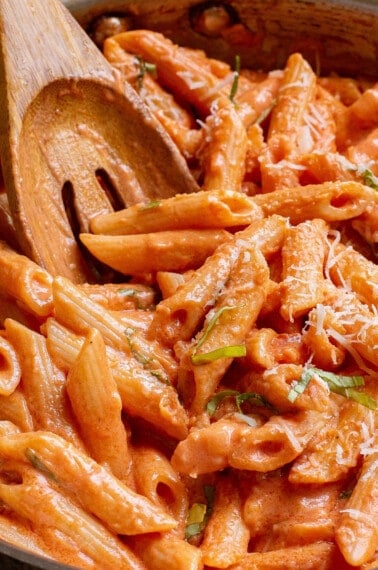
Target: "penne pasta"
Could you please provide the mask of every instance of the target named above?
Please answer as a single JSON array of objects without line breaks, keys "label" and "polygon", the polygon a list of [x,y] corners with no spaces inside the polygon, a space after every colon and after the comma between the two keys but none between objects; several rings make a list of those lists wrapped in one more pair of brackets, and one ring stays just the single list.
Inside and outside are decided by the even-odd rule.
[{"label": "penne pasta", "polygon": [[0,454],[11,459],[21,461],[30,461],[35,467],[39,466],[61,485],[68,493],[79,497],[82,505],[101,520],[116,533],[130,535],[174,529],[177,523],[171,516],[142,496],[134,492],[95,461],[60,437],[48,432],[21,433],[2,437],[0,443]]},{"label": "penne pasta", "polygon": [[117,477],[122,480],[127,480],[130,471],[131,459],[128,448],[127,433],[121,417],[122,403],[115,381],[111,373],[107,358],[105,344],[99,332],[94,328],[88,335],[84,342],[76,359],[67,376],[66,388],[74,414],[78,422],[83,441],[95,460],[106,467]]},{"label": "penne pasta", "polygon": [[0,396],[0,415],[1,421],[10,421],[22,431],[33,431],[34,427],[33,418],[30,412],[27,401],[23,393],[17,388],[12,394],[5,396]]},{"label": "penne pasta", "polygon": [[45,317],[52,312],[52,278],[49,273],[40,267],[25,256],[21,255],[11,248],[6,243],[0,242],[0,283],[1,291],[17,299],[27,311],[38,317]]},{"label": "penne pasta", "polygon": [[[376,448],[372,447],[365,456],[360,475],[351,495],[347,502],[345,509],[342,510],[340,521],[336,529],[336,540],[347,562],[353,566],[357,566],[370,561],[376,551],[378,527],[377,526],[377,512],[378,508],[377,499],[377,473],[378,465]],[[376,434],[371,438],[373,447],[376,444],[377,438]]]},{"label": "penne pasta", "polygon": [[[124,410],[133,417],[141,417],[153,425],[159,430],[179,440],[187,436],[188,422],[187,414],[179,401],[177,393],[172,386],[166,383],[158,371],[154,373],[144,369],[142,364],[134,359],[121,354],[117,351],[108,348],[107,353],[110,363],[111,372],[116,382]],[[84,338],[74,334],[55,321],[50,319],[46,324],[47,344],[56,361],[67,370],[73,365],[84,342]]]},{"label": "penne pasta", "polygon": [[215,251],[216,247],[232,238],[226,230],[217,230],[205,229],[203,230],[177,230],[157,232],[152,234],[141,234],[122,236],[86,234],[81,234],[80,238],[83,243],[93,255],[114,269],[126,275],[135,275],[152,272],[163,271],[184,271],[198,267]]},{"label": "penne pasta", "polygon": [[358,182],[350,181],[337,181],[321,184],[307,185],[302,188],[298,187],[290,188],[281,188],[272,193],[255,195],[252,199],[261,207],[266,217],[275,214],[288,217],[293,224],[297,224],[309,219],[317,218],[332,222],[353,218],[358,216],[377,201],[377,195],[369,188]]},{"label": "penne pasta", "polygon": [[[228,243],[222,245],[214,252],[185,284],[177,290],[176,294],[161,302],[157,307],[151,328],[164,343],[171,345],[177,341],[190,339],[205,316],[207,307],[214,305],[216,298],[226,282],[244,239],[248,240],[262,250],[264,255],[272,255],[281,245],[286,231],[287,223],[284,218],[272,216],[266,220],[257,221],[251,224],[243,231],[235,234],[235,238]],[[193,290],[197,293],[193,297]]]},{"label": "penne pasta", "polygon": [[21,379],[21,369],[17,353],[11,344],[6,338],[5,336],[0,336],[0,360],[1,364],[0,373],[0,396],[9,396],[15,391]]},{"label": "penne pasta", "polygon": [[351,401],[347,401],[342,407],[335,422],[331,422],[326,430],[322,432],[321,437],[315,439],[294,463],[290,471],[289,480],[294,483],[326,483],[343,479],[359,461],[361,450],[366,443],[373,436],[374,428],[373,412]]},{"label": "penne pasta", "polygon": [[304,546],[289,547],[262,553],[259,552],[249,553],[240,564],[235,564],[233,570],[247,570],[254,567],[266,570],[294,570],[299,567],[304,570],[327,570],[327,562],[322,561],[331,559],[334,548],[332,543],[325,541],[320,541]]},{"label": "penne pasta", "polygon": [[323,425],[326,420],[325,415],[311,410],[299,411],[295,414],[287,414],[280,416],[273,416],[262,426],[243,433],[238,437],[234,439],[229,461],[231,466],[236,468],[264,472],[275,470],[292,461],[299,456],[315,434]]},{"label": "penne pasta", "polygon": [[236,483],[232,478],[222,477],[217,485],[216,494],[213,511],[204,533],[204,538],[201,545],[201,549],[204,563],[211,567],[222,568],[226,568],[240,561],[247,553],[250,535],[247,527],[242,515],[242,503]]},{"label": "penne pasta", "polygon": [[27,400],[28,408],[32,417],[35,429],[41,429],[50,430],[73,442],[81,448],[82,444],[66,401],[65,384],[66,376],[53,362],[47,349],[45,337],[10,319],[5,322],[8,337],[19,354],[22,379],[22,390]]},{"label": "penne pasta", "polygon": [[[285,242],[282,248],[282,273],[283,287],[280,313],[285,320],[292,320],[305,314],[313,307],[323,301],[325,282],[323,271],[327,249],[327,226],[323,220],[317,219],[310,222],[304,222],[288,230]],[[307,246],[310,241],[311,245],[310,251]]]},{"label": "penne pasta", "polygon": [[[189,357],[191,361],[186,382],[194,382],[194,397],[190,405],[192,414],[201,414],[208,400],[215,391],[221,379],[232,362],[232,358],[222,357],[211,360],[211,354],[217,350],[225,350],[229,347],[238,346],[243,342],[247,332],[254,324],[265,298],[266,287],[269,276],[268,268],[265,259],[258,249],[246,245],[240,249],[240,253],[234,264],[233,273],[213,309],[208,314],[208,319],[204,324],[204,328],[194,340],[194,344],[189,349],[191,353]],[[205,357],[210,354],[210,361]]]},{"label": "penne pasta", "polygon": [[[22,252],[5,189],[0,188],[0,495],[0,540],[45,559],[80,570],[221,570],[298,570],[374,570],[377,564],[377,468],[378,278],[376,258],[378,238],[377,85],[373,79],[318,75],[304,55],[321,47],[301,40],[279,69],[257,71],[243,68],[245,53],[258,44],[267,49],[268,62],[283,59],[266,44],[262,35],[234,21],[233,7],[211,4],[201,13],[192,5],[187,16],[196,35],[217,33],[215,40],[241,51],[233,65],[208,56],[203,50],[180,46],[157,31],[134,29],[105,39],[102,50],[122,87],[134,89],[175,144],[191,172],[197,191],[145,203],[141,186],[127,166],[124,173],[141,197],[122,209],[94,217],[78,230],[83,255],[94,268],[106,266],[88,280],[73,256],[71,278],[60,274],[58,252],[50,251],[57,272],[52,276]],[[96,175],[114,209],[118,209],[111,182],[100,169]]]},{"label": "penne pasta", "polygon": [[42,536],[49,535],[49,528],[57,529],[54,534],[61,550],[62,540],[65,546],[70,539],[78,546],[82,543],[86,543],[81,550],[85,555],[78,557],[84,559],[80,567],[92,567],[85,564],[85,557],[89,557],[95,566],[100,564],[105,569],[109,569],[116,564],[120,568],[127,570],[143,570],[143,565],[131,551],[103,525],[68,498],[54,489],[43,476],[33,472],[29,469],[24,468],[20,471],[24,481],[17,485],[17,489],[3,483],[0,484],[0,495],[3,501],[11,507],[19,514],[31,522],[39,529]]},{"label": "penne pasta", "polygon": [[223,228],[247,225],[256,219],[263,218],[259,207],[246,196],[236,191],[226,189],[222,191],[201,191],[191,194],[180,194],[149,205],[138,204],[116,212],[95,217],[91,221],[91,231],[96,234],[117,235],[150,233],[171,230],[201,228]]},{"label": "penne pasta", "polygon": [[178,524],[176,528],[171,530],[169,534],[174,535],[183,540],[185,536],[185,529],[188,512],[188,493],[179,475],[175,472],[167,458],[163,453],[151,447],[144,445],[138,445],[133,448],[133,472],[138,492],[149,499],[153,503],[160,506],[172,515],[176,520]]}]

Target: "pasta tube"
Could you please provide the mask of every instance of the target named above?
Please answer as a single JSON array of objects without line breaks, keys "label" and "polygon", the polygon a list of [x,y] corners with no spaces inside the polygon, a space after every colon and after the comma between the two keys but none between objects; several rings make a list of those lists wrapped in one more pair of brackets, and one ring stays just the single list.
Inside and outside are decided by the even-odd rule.
[{"label": "pasta tube", "polygon": [[43,470],[48,472],[69,494],[79,497],[81,503],[87,510],[95,515],[116,533],[130,535],[168,530],[176,527],[177,523],[170,515],[141,495],[137,494],[115,477],[106,469],[97,463],[88,456],[58,436],[48,432],[41,431],[3,436],[0,440],[0,455],[23,462],[30,460],[36,467],[43,466]]},{"label": "pasta tube", "polygon": [[80,238],[83,243],[94,256],[114,269],[126,275],[135,275],[159,271],[183,271],[199,267],[215,250],[217,246],[231,239],[231,235],[225,230],[218,230],[204,229],[202,230],[180,230],[164,231],[148,234],[141,234],[117,236],[109,235],[80,234]]}]

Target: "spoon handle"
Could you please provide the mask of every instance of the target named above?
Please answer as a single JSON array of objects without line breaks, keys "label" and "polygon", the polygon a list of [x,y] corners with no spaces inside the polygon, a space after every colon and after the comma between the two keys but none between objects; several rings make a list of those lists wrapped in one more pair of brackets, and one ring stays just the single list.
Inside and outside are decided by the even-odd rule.
[{"label": "spoon handle", "polygon": [[13,105],[13,110],[21,120],[28,105],[43,88],[47,84],[62,78],[95,78],[113,82],[112,70],[100,52],[77,22],[60,2],[33,0],[0,0],[0,43],[3,53],[0,70],[0,92],[7,92],[6,106]]}]

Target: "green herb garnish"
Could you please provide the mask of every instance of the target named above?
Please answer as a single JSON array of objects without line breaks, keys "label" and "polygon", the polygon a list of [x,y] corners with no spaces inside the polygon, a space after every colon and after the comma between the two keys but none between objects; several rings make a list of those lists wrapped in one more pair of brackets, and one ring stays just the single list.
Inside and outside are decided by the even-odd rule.
[{"label": "green herb garnish", "polygon": [[24,454],[27,459],[35,469],[44,474],[45,476],[54,481],[57,482],[57,479],[55,475],[41,460],[34,450],[30,448],[26,448]]},{"label": "green herb garnish", "polygon": [[138,68],[137,79],[138,89],[141,90],[143,86],[143,81],[146,73],[155,74],[156,74],[156,65],[152,63],[146,62],[142,56],[136,56],[136,59]]},{"label": "green herb garnish", "polygon": [[260,394],[253,392],[247,392],[241,393],[235,390],[230,389],[219,392],[212,397],[207,403],[205,409],[207,413],[211,416],[213,415],[223,400],[229,397],[233,397],[235,399],[235,403],[239,412],[243,413],[241,407],[244,402],[249,401],[255,405],[268,408],[273,411],[276,412],[275,408],[268,402],[265,397]]},{"label": "green herb garnish", "polygon": [[192,354],[191,359],[192,364],[197,365],[207,364],[215,361],[221,358],[229,358],[242,357],[246,355],[246,346],[243,344],[239,345],[232,345],[219,348],[214,350],[207,353],[199,354]]},{"label": "green herb garnish", "polygon": [[330,391],[338,394],[355,401],[371,409],[376,409],[377,405],[376,400],[367,394],[354,389],[365,385],[363,376],[357,375],[349,376],[343,375],[339,375],[319,369],[315,367],[309,367],[304,370],[300,379],[292,387],[288,395],[289,402],[294,402],[298,396],[305,390],[312,377],[316,375],[328,384]]},{"label": "green herb garnish", "polygon": [[185,539],[189,540],[203,531],[213,511],[215,496],[215,487],[211,485],[205,485],[203,490],[205,495],[206,503],[194,503],[189,510],[186,528],[185,531]]},{"label": "green herb garnish", "polygon": [[272,411],[276,412],[275,408],[274,408],[266,398],[260,394],[253,392],[244,392],[246,393],[241,393],[237,395],[235,399],[237,407],[240,413],[242,413],[241,406],[244,402],[248,401],[252,403],[253,405],[268,408]]},{"label": "green herb garnish", "polygon": [[197,355],[198,349],[204,344],[214,327],[217,323],[224,312],[238,308],[241,306],[223,306],[217,311],[210,320],[204,332],[198,341],[191,356],[191,360],[193,364],[201,364],[211,362],[219,358],[228,357],[241,356],[245,356],[245,349],[244,345],[237,345],[226,347],[222,347],[206,354],[201,355]]},{"label": "green herb garnish", "polygon": [[144,211],[157,208],[160,206],[161,202],[160,200],[151,200],[151,201],[143,205],[139,208],[139,211]]},{"label": "green herb garnish", "polygon": [[235,65],[233,81],[231,86],[231,90],[229,96],[230,101],[234,103],[234,100],[237,93],[239,80],[241,64],[240,56],[236,54],[235,59]]},{"label": "green herb garnish", "polygon": [[307,387],[310,381],[313,376],[313,373],[307,367],[303,372],[300,379],[292,385],[291,389],[288,395],[288,400],[293,403],[299,395],[303,393]]},{"label": "green herb garnish", "polygon": [[362,179],[364,184],[378,191],[378,177],[374,175],[374,174],[370,169],[366,169],[361,172]]},{"label": "green herb garnish", "polygon": [[169,379],[165,372],[159,368],[156,369],[156,361],[152,358],[144,354],[137,349],[133,340],[133,336],[136,332],[134,328],[129,327],[125,329],[125,333],[130,350],[131,353],[135,360],[142,365],[144,369],[148,370],[150,374],[154,376],[164,383],[169,385],[170,383]]},{"label": "green herb garnish", "polygon": [[205,408],[206,412],[211,416],[214,414],[218,407],[224,399],[233,396],[237,397],[236,396],[240,394],[238,391],[234,390],[226,390],[219,392],[208,401]]}]

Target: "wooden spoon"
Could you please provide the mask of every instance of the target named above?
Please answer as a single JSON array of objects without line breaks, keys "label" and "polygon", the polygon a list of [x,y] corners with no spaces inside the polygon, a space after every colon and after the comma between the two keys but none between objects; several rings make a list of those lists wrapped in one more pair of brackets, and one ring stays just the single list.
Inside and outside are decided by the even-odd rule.
[{"label": "wooden spoon", "polygon": [[198,189],[182,156],[132,88],[123,84],[102,55],[68,11],[58,0],[0,0],[0,38],[2,54],[0,66],[0,155],[9,202],[22,251],[54,275],[63,275],[77,282],[91,279],[87,262],[76,240],[78,232],[88,232],[88,221],[95,215],[139,202],[144,202]]}]

